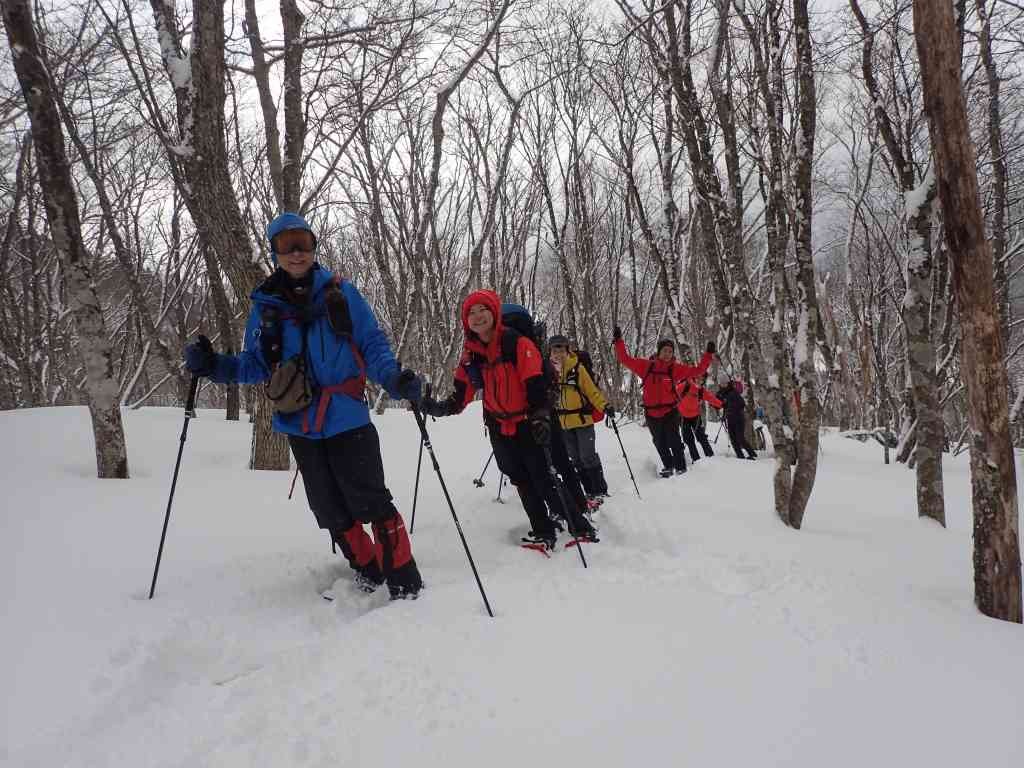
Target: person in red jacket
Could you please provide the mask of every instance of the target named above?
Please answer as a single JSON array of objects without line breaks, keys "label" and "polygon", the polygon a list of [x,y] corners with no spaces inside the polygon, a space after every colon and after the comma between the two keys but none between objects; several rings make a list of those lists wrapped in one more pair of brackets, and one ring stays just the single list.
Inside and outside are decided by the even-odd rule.
[{"label": "person in red jacket", "polygon": [[663,465],[660,475],[664,477],[686,473],[686,462],[680,434],[680,418],[676,386],[685,379],[701,377],[710,367],[715,350],[715,344],[709,341],[698,366],[681,365],[674,357],[674,344],[669,338],[658,341],[656,356],[648,359],[634,358],[627,353],[620,328],[616,325],[613,330],[613,341],[615,352],[620,363],[641,378],[643,393],[642,405],[645,411],[647,425]]},{"label": "person in red jacket", "polygon": [[[514,329],[505,326],[502,319],[502,303],[497,294],[489,290],[479,290],[470,294],[463,303],[461,317],[465,334],[464,351],[454,375],[454,389],[447,399],[436,401],[428,397],[420,404],[424,413],[437,417],[459,414],[473,399],[477,390],[482,392],[484,417],[497,465],[517,489],[531,525],[530,539],[553,550],[558,532],[547,509],[558,510],[563,506],[550,465],[552,383],[544,368],[544,359],[535,343]],[[579,539],[595,539],[595,528],[572,506],[566,506],[573,533]]]},{"label": "person in red jacket", "polygon": [[687,379],[677,386],[677,393],[679,397],[678,410],[681,416],[683,440],[689,450],[692,462],[697,462],[701,457],[696,447],[699,441],[706,457],[712,457],[714,453],[703,425],[700,410],[702,401],[719,410],[723,407],[722,402],[704,387],[704,378],[699,382],[695,379]]}]

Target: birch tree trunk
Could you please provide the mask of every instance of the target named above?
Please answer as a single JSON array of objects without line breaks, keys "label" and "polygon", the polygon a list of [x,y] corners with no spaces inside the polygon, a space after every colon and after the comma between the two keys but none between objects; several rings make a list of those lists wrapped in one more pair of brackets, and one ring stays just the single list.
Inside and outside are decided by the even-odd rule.
[{"label": "birch tree trunk", "polygon": [[[216,0],[195,0],[193,7],[192,39],[188,58],[182,54],[179,30],[176,25],[174,0],[151,0],[165,69],[175,92],[178,124],[177,143],[167,146],[186,205],[202,242],[212,248],[239,304],[246,308],[248,294],[262,279],[264,272],[257,262],[228,170],[224,115],[225,92],[224,6]],[[257,408],[252,468],[287,470],[289,466],[287,442],[283,437],[274,435],[270,427],[270,408]]]},{"label": "birch tree trunk", "polygon": [[808,0],[794,0],[793,7],[796,44],[796,73],[799,91],[799,124],[797,129],[794,177],[796,200],[794,213],[797,267],[797,299],[800,316],[796,350],[801,399],[799,414],[799,438],[797,442],[797,465],[794,473],[788,523],[799,530],[815,479],[819,439],[820,419],[815,361],[818,345],[820,316],[813,262],[812,235],[813,192],[812,187],[812,169],[816,128],[816,91],[809,23]]},{"label": "birch tree trunk", "polygon": [[52,83],[44,68],[28,0],[4,0],[3,15],[15,69],[28,110],[40,183],[43,193],[51,237],[62,262],[68,302],[74,318],[79,350],[85,367],[85,382],[93,428],[98,478],[128,478],[128,463],[120,408],[118,383],[114,369],[115,353],[109,340],[99,297],[96,291],[82,236],[76,196]]},{"label": "birch tree trunk", "polygon": [[975,151],[971,141],[963,90],[956,23],[949,0],[913,0],[913,17],[916,46],[921,68],[925,107],[935,162],[937,184],[953,272],[953,287],[959,311],[962,341],[962,374],[966,383],[971,433],[970,445],[974,526],[975,602],[982,614],[1013,622],[1022,623],[1021,569],[1015,461],[1009,430],[1008,382],[1003,360],[1004,349],[993,282],[992,255],[986,236],[980,201]]},{"label": "birch tree trunk", "polygon": [[906,290],[902,307],[906,336],[908,378],[916,427],[914,437],[905,436],[907,452],[913,446],[916,477],[918,514],[935,520],[945,527],[944,490],[942,463],[944,431],[938,394],[935,347],[931,323],[933,270],[931,213],[934,190],[930,179],[925,179],[919,187],[915,187],[910,146],[901,141],[885,107],[875,75],[873,58],[874,34],[857,0],[850,0],[850,5],[863,34],[861,69],[865,85],[873,104],[874,115],[893,167],[893,173],[903,195],[908,243],[906,258]]}]

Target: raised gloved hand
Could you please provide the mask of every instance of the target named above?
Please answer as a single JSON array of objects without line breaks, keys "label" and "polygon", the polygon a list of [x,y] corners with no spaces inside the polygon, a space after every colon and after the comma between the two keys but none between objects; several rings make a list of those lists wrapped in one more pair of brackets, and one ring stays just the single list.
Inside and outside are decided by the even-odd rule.
[{"label": "raised gloved hand", "polygon": [[716,344],[712,341],[708,341],[706,348],[706,353],[709,353],[713,355],[716,354],[717,350]]},{"label": "raised gloved hand", "polygon": [[617,324],[613,328],[613,342],[621,340],[623,338],[621,329]]},{"label": "raised gloved hand", "polygon": [[611,404],[607,404],[604,409],[604,413],[607,418],[612,419],[616,418],[616,410]]},{"label": "raised gloved hand", "polygon": [[422,380],[412,369],[404,368],[393,373],[385,384],[385,388],[393,399],[405,399],[415,404],[419,403],[422,398]]},{"label": "raised gloved hand", "polygon": [[547,414],[538,412],[531,417],[529,423],[530,430],[534,441],[538,446],[546,447],[550,445],[551,435],[551,425]]},{"label": "raised gloved hand", "polygon": [[199,334],[198,340],[185,346],[183,354],[186,368],[189,372],[197,376],[208,377],[214,373],[217,361],[217,356],[208,337]]}]

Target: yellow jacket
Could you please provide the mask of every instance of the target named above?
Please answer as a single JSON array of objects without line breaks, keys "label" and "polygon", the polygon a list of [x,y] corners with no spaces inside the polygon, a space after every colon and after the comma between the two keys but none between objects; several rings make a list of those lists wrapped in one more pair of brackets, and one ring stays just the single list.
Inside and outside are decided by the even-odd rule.
[{"label": "yellow jacket", "polygon": [[603,412],[607,404],[607,400],[600,390],[594,383],[589,373],[584,366],[580,365],[576,355],[570,353],[564,361],[559,377],[559,392],[556,407],[561,426],[566,430],[594,425],[591,410],[595,408]]}]

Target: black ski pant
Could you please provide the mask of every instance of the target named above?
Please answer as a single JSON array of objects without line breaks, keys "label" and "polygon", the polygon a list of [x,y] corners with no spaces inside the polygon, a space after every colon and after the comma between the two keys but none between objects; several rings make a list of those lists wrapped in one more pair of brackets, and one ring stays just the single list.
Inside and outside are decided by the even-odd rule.
[{"label": "black ski pant", "polygon": [[[402,518],[392,501],[392,496],[386,485],[378,435],[373,423],[323,439],[313,439],[289,435],[289,443],[302,477],[308,501],[320,528],[328,530],[353,569],[371,581],[387,580],[393,596],[416,593],[422,584]],[[361,525],[371,523],[374,535],[372,540]]]},{"label": "black ski pant", "polygon": [[[747,441],[745,434],[745,415],[742,413],[729,415],[726,420],[727,427],[731,444],[735,453],[738,458],[756,458],[757,454]],[[746,450],[747,456],[743,455]]]},{"label": "black ski pant", "polygon": [[664,468],[679,470],[686,470],[686,461],[680,433],[680,416],[677,410],[672,409],[669,413],[661,417],[653,417],[649,415],[646,417],[647,425]]},{"label": "black ski pant", "polygon": [[585,489],[586,485],[571,458],[566,446],[566,431],[562,429],[558,416],[552,413],[551,439],[549,449],[552,465],[560,478],[551,478],[560,503],[551,510],[554,515],[567,518],[572,533],[593,532],[593,527],[583,515],[587,509]]},{"label": "black ski pant", "polygon": [[698,416],[690,418],[682,417],[682,436],[689,450],[692,461],[697,462],[700,457],[697,448],[698,441],[706,457],[710,457],[714,455],[712,447],[709,441],[701,418]]},{"label": "black ski pant", "polygon": [[[498,467],[517,488],[534,535],[545,538],[555,538],[556,528],[548,512],[548,507],[559,516],[564,516],[568,507],[568,514],[572,514],[575,507],[573,499],[563,495],[564,489],[549,464],[549,453],[534,441],[528,422],[524,420],[518,423],[514,435],[503,435],[497,423],[488,423],[488,432]],[[551,437],[561,439],[554,432]]]},{"label": "black ski pant", "polygon": [[608,488],[604,478],[601,460],[596,450],[596,433],[594,425],[562,429],[563,438],[568,455],[577,469],[584,488],[588,494],[607,494]]}]

